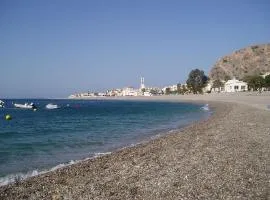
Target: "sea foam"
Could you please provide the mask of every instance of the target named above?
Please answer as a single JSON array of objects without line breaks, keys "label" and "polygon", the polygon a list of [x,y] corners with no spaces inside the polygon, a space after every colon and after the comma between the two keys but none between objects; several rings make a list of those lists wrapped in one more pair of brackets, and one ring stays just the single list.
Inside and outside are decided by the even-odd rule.
[{"label": "sea foam", "polygon": [[206,104],[202,107],[200,108],[205,111],[209,111],[209,106],[210,105]]},{"label": "sea foam", "polygon": [[111,152],[103,152],[105,153],[99,152],[101,153],[94,153],[94,156],[92,157],[88,157],[82,160],[72,160],[67,163],[62,163],[55,166],[47,170],[43,170],[39,171],[40,170],[34,170],[26,173],[22,173],[10,174],[6,176],[2,177],[0,177],[0,186],[2,186],[13,183],[18,182],[19,182],[28,178],[44,174],[49,172],[54,171],[58,169],[72,165],[80,162],[89,160],[94,158],[99,157],[106,155],[111,154]]}]

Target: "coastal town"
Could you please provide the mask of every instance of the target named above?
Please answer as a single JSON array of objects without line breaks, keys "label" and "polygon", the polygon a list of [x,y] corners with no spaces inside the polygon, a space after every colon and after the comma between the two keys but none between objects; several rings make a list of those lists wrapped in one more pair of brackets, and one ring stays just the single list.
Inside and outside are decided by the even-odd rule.
[{"label": "coastal town", "polygon": [[0,200],[86,200],[90,199],[97,200],[199,200],[270,199],[270,22],[270,0],[242,1],[31,1],[13,0],[0,2],[1,49],[0,122]]},{"label": "coastal town", "polygon": [[[150,97],[148,96],[166,95],[189,94],[194,93],[191,87],[186,83],[180,83],[172,85],[161,87],[163,88],[146,86],[144,77],[140,77],[140,84],[139,88],[131,87],[127,87],[107,90],[106,92],[90,92],[90,91],[82,93],[73,94],[68,97],[71,99],[81,98],[102,97],[114,97],[133,96]],[[206,83],[203,86],[201,93],[228,93],[237,92],[254,91],[258,90],[259,92],[268,90],[269,88],[262,85],[261,86],[254,87],[247,81],[239,80],[234,77],[232,79],[224,80],[214,80],[208,79]],[[265,73],[255,76],[263,81],[266,77],[270,77],[270,71]]]}]

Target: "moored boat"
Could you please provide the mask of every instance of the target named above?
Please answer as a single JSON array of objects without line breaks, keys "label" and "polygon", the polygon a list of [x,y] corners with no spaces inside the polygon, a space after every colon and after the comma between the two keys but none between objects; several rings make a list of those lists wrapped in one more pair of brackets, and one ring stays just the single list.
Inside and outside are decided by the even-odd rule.
[{"label": "moored boat", "polygon": [[4,106],[5,102],[1,100],[0,101],[0,108],[4,108]]},{"label": "moored boat", "polygon": [[55,109],[59,108],[58,105],[50,103],[46,105],[46,109]]},{"label": "moored boat", "polygon": [[31,104],[27,103],[23,104],[18,104],[14,103],[14,105],[16,108],[29,109],[36,109],[36,107],[34,103],[29,103]]}]

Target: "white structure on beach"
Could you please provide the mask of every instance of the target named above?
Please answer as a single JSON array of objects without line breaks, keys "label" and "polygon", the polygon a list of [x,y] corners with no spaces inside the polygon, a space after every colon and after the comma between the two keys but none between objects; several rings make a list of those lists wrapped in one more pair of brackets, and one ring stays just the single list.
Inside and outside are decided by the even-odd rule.
[{"label": "white structure on beach", "polygon": [[248,90],[248,86],[246,82],[241,81],[237,80],[235,78],[231,80],[229,80],[226,82],[225,83],[224,88],[225,92],[237,92],[246,91]]}]

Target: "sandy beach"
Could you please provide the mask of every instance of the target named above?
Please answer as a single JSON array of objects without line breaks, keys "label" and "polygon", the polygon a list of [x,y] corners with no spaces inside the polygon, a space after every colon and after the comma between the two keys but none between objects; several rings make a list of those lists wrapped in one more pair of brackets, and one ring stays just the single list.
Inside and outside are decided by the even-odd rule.
[{"label": "sandy beach", "polygon": [[[16,183],[0,187],[0,199],[111,199],[187,199],[270,199],[270,93],[239,93],[235,94],[182,95],[176,96],[149,97],[142,100],[183,101],[208,103],[214,113],[211,118],[188,126],[179,132],[175,132],[136,146],[120,150],[111,154],[85,161]],[[139,100],[143,98],[133,98]]]}]

